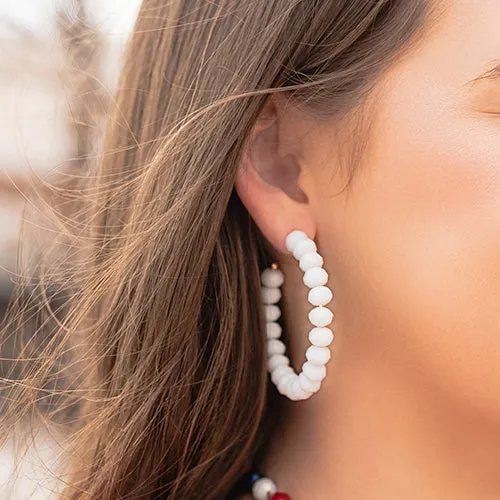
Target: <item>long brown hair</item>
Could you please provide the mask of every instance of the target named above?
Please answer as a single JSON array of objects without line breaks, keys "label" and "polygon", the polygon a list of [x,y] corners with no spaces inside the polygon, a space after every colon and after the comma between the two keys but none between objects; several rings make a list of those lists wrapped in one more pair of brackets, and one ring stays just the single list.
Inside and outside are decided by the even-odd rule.
[{"label": "long brown hair", "polygon": [[[24,343],[18,362],[22,375],[4,389],[8,422],[31,414],[41,401],[50,400],[51,419],[72,430],[66,444],[73,449],[64,494],[73,499],[223,499],[244,469],[262,453],[280,414],[275,392],[267,388],[264,322],[260,304],[259,270],[271,260],[272,252],[234,192],[233,184],[245,141],[269,94],[283,91],[309,114],[340,117],[360,107],[381,74],[424,26],[425,0],[144,0],[128,49],[98,165],[78,174],[71,172],[78,188],[57,185],[58,231],[43,239],[44,254],[51,256],[48,263],[37,254],[35,271],[23,274],[4,334],[33,338],[45,332],[34,357]],[[72,408],[63,419],[61,408]]]}]

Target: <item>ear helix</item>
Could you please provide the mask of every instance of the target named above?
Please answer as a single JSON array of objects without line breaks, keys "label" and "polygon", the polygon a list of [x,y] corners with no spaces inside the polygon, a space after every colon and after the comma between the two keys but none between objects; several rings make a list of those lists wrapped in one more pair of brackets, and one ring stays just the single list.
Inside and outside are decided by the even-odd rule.
[{"label": "ear helix", "polygon": [[309,289],[308,300],[313,307],[308,315],[312,328],[309,333],[309,340],[312,344],[306,351],[305,356],[307,361],[303,364],[301,371],[298,375],[290,365],[290,361],[286,353],[286,345],[280,340],[282,329],[278,321],[281,315],[281,310],[277,304],[281,298],[281,287],[284,281],[284,276],[278,265],[274,264],[261,273],[262,295],[265,310],[267,338],[268,370],[274,383],[281,394],[292,400],[305,400],[320,389],[322,380],[326,377],[326,364],[330,360],[331,354],[329,347],[335,337],[329,326],[333,319],[333,312],[325,306],[330,303],[333,298],[333,293],[327,286],[328,274],[323,267],[323,257],[318,253],[316,243],[302,231],[294,230],[286,238],[286,246],[298,262],[301,269],[304,273],[303,282]]}]

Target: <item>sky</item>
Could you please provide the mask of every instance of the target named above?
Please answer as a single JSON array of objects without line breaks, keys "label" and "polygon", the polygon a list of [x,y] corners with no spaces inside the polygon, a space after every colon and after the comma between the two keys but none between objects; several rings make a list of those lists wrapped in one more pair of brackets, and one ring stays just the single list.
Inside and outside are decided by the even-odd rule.
[{"label": "sky", "polygon": [[[71,4],[71,0],[0,0],[0,36],[8,36],[15,32],[9,27],[13,25],[23,27],[39,37],[45,38],[53,36],[54,30],[54,15],[57,4],[67,5]],[[137,10],[142,0],[88,0],[87,2],[97,23],[105,33],[112,37],[119,37],[126,36],[132,29]]]}]

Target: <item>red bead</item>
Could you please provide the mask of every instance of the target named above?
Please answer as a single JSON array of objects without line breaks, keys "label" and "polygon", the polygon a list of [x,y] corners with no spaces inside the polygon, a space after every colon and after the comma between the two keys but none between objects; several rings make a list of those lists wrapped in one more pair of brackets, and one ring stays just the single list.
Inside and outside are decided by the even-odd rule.
[{"label": "red bead", "polygon": [[291,498],[288,494],[280,492],[276,492],[271,498],[271,500],[291,500]]}]

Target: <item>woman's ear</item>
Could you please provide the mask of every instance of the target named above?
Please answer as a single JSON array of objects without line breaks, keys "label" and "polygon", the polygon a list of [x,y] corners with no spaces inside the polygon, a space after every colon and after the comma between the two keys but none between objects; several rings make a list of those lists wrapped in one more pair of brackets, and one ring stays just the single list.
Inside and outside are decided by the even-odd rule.
[{"label": "woman's ear", "polygon": [[301,185],[301,178],[304,167],[299,160],[300,141],[299,132],[294,138],[293,121],[287,123],[286,120],[292,120],[291,112],[281,98],[271,97],[262,111],[247,142],[236,178],[235,187],[239,197],[262,232],[275,248],[283,252],[287,252],[284,241],[288,233],[295,229],[303,230],[309,237],[314,238],[316,227],[311,213],[307,194]]}]

